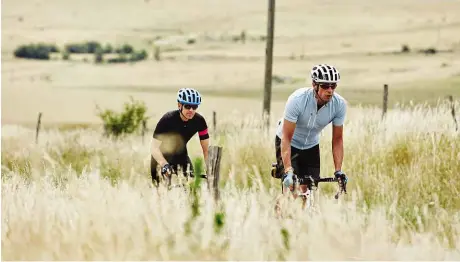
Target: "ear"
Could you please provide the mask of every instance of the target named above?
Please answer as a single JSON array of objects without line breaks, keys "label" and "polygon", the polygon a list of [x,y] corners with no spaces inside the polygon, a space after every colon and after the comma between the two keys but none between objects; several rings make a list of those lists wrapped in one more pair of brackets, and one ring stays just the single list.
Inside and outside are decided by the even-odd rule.
[{"label": "ear", "polygon": [[312,80],[312,85],[315,91],[318,91],[318,85],[313,81]]}]

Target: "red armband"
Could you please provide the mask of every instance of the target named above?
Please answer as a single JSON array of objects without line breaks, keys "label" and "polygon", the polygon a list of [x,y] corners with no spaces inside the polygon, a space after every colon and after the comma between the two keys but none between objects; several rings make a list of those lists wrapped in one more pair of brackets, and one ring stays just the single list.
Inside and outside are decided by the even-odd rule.
[{"label": "red armband", "polygon": [[208,129],[206,129],[204,130],[199,132],[199,136],[203,136],[208,134]]}]

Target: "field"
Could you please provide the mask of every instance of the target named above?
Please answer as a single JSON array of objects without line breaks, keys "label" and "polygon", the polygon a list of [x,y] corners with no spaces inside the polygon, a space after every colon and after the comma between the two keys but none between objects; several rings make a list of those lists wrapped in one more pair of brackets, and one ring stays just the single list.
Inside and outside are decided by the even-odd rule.
[{"label": "field", "polygon": [[[460,169],[460,143],[448,107],[442,105],[435,110],[421,107],[390,111],[385,121],[380,121],[380,110],[356,108],[351,110],[345,131],[345,170],[350,178],[348,193],[336,203],[332,197],[334,185],[321,185],[319,191],[321,212],[310,217],[298,210],[299,202],[284,206],[284,217],[277,217],[274,211],[275,199],[280,193],[279,186],[269,174],[270,163],[274,160],[273,129],[262,133],[259,122],[250,117],[225,119],[225,128],[215,132],[215,144],[223,146],[221,193],[221,200],[217,206],[203,187],[197,201],[180,190],[167,191],[162,187],[158,190],[149,187],[148,163],[148,147],[136,136],[115,142],[102,138],[100,130],[46,131],[41,137],[39,144],[34,144],[34,130],[9,127],[2,130],[2,259],[89,260],[115,259],[144,260],[229,260],[309,260],[313,259],[340,260],[460,260],[459,182],[456,178]],[[322,175],[329,176],[333,171],[329,127],[322,136]],[[199,144],[195,140],[190,146],[192,159],[200,159]]]},{"label": "field", "polygon": [[[2,152],[2,260],[86,260],[93,259],[166,260],[237,260],[321,260],[456,260],[460,259],[459,182],[455,179],[460,169],[460,140],[445,96],[453,95],[458,118],[460,90],[460,1],[406,0],[373,1],[347,0],[343,2],[302,0],[277,1],[276,14],[271,129],[265,133],[260,127],[263,93],[267,1],[225,0],[221,1],[137,0],[128,1],[8,0],[2,2]],[[333,185],[321,185],[320,214],[309,217],[292,206],[281,219],[273,213],[274,200],[279,193],[279,185],[269,175],[270,163],[274,161],[274,120],[282,116],[286,98],[297,88],[309,85],[309,72],[313,64],[332,63],[340,69],[342,80],[336,91],[348,100],[350,107],[346,121],[344,170],[350,177],[349,194],[338,202],[331,198]],[[215,207],[204,188],[199,197],[200,213],[193,219],[193,198],[180,191],[169,192],[149,188],[149,138],[157,120],[163,113],[176,107],[175,97],[178,87],[196,87],[204,96],[199,110],[211,124],[212,111],[217,112],[217,128],[212,130],[212,144],[223,146],[221,191],[223,200]],[[146,61],[120,64],[93,64],[93,54],[73,54],[65,61],[58,52],[48,61],[17,59],[13,54],[18,45],[43,42],[56,44],[62,49],[66,44],[92,40],[115,45],[130,44],[149,53]],[[118,110],[131,96],[147,103],[150,118],[144,142],[138,135],[114,142],[102,136],[101,121],[96,115],[96,106]],[[329,127],[321,135],[322,176],[329,176],[333,170]],[[383,84],[389,84],[389,110],[386,118],[381,120]],[[34,128],[38,112],[43,112],[42,131],[36,145]],[[201,150],[195,137],[188,146],[193,157],[199,159]],[[153,58],[157,47],[161,49],[161,62]],[[243,30],[246,34],[245,42],[238,40]]]},{"label": "field", "polygon": [[[179,87],[191,86],[199,89],[205,95],[201,111],[206,114],[216,111],[219,116],[228,114],[247,106],[251,112],[260,113],[262,109],[265,43],[260,37],[266,35],[267,1],[220,1],[200,0],[188,5],[180,1],[112,1],[109,8],[105,1],[38,1],[30,2],[8,0],[2,3],[2,124],[33,124],[36,120],[38,112],[43,112],[43,125],[70,124],[100,124],[94,112],[95,104],[116,109],[131,95],[148,103],[150,114],[154,117],[174,107],[174,97]],[[383,84],[390,85],[390,106],[411,101],[434,103],[448,95],[459,96],[460,70],[460,18],[456,15],[460,5],[458,1],[409,0],[403,3],[395,0],[371,3],[360,0],[348,0],[342,3],[292,0],[277,3],[275,33],[274,64],[273,75],[284,78],[285,82],[274,82],[272,109],[274,115],[281,115],[285,99],[296,88],[308,85],[309,71],[314,64],[326,62],[335,64],[342,72],[342,82],[338,90],[353,104],[381,106]],[[18,45],[39,42],[54,43],[63,48],[65,44],[91,40],[118,45],[128,43],[148,51],[149,59],[135,64],[93,65],[91,56],[85,61],[85,55],[72,55],[68,62],[58,58],[45,62],[13,59],[12,53]],[[163,50],[161,62],[153,60],[155,46]],[[246,43],[232,41],[244,30],[247,36]],[[439,51],[435,54],[428,55],[420,51],[431,48]],[[402,45],[407,45],[411,52],[401,53]],[[195,44],[187,44],[187,39],[196,39]]]}]

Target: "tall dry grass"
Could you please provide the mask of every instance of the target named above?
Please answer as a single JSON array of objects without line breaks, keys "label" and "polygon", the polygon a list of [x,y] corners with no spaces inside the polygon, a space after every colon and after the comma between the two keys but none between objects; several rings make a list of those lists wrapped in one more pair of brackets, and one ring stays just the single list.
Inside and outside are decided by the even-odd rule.
[{"label": "tall dry grass", "polygon": [[[103,138],[98,131],[80,130],[63,132],[51,131],[41,134],[39,145],[34,144],[34,131],[15,127],[2,127],[2,259],[9,260],[29,259],[78,260],[94,259],[101,260],[163,260],[167,259],[180,260],[242,260],[373,259],[449,260],[460,259],[460,200],[459,196],[460,140],[448,107],[443,104],[433,109],[421,106],[391,110],[384,121],[380,120],[380,110],[372,108],[350,108],[345,129],[345,151],[344,170],[350,177],[349,194],[337,201],[332,198],[335,185],[319,185],[319,212],[310,217],[299,209],[296,202],[287,208],[285,217],[279,219],[274,212],[275,199],[279,194],[279,181],[274,181],[269,174],[270,163],[274,160],[274,127],[267,132],[260,130],[261,123],[254,117],[246,116],[223,119],[213,136],[213,143],[225,147],[222,162],[221,201],[216,206],[203,186],[192,195],[180,190],[167,191],[163,188],[155,189],[150,187],[148,145],[141,142],[141,138],[133,137],[115,142]],[[330,176],[333,171],[329,126],[321,136],[322,176]],[[199,157],[199,143],[195,141],[190,144],[190,151],[193,157]]]}]

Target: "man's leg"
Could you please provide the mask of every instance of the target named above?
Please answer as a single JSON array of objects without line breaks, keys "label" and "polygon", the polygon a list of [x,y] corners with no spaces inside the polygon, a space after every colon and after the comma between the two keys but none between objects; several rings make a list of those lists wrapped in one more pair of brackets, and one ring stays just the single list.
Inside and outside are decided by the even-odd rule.
[{"label": "man's leg", "polygon": [[[314,186],[309,178],[310,176],[315,180],[320,178],[320,158],[319,145],[317,145],[307,150],[303,150],[301,154],[300,153],[301,161],[300,170],[301,176],[299,176],[300,180],[300,189],[302,193],[306,192],[309,186]],[[316,188],[318,185],[318,181],[314,185]]]},{"label": "man's leg", "polygon": [[277,136],[275,136],[275,153],[276,161],[276,166],[273,170],[272,168],[272,177],[277,178],[281,178],[283,174],[284,167],[281,155],[281,139]]},{"label": "man's leg", "polygon": [[151,156],[150,168],[151,172],[151,176],[153,184],[157,187],[159,186],[159,175],[157,171],[158,164],[156,160]]},{"label": "man's leg", "polygon": [[[311,176],[314,180],[320,179],[320,151],[319,144],[307,150],[306,153],[307,154],[305,163],[304,163],[307,174]],[[318,186],[318,183],[316,183],[315,186]]]},{"label": "man's leg", "polygon": [[188,169],[190,173],[189,172],[190,177],[194,177],[194,170],[192,162],[189,156],[187,154],[186,158],[186,162],[181,165],[181,170],[182,168],[183,172],[186,172]]}]

